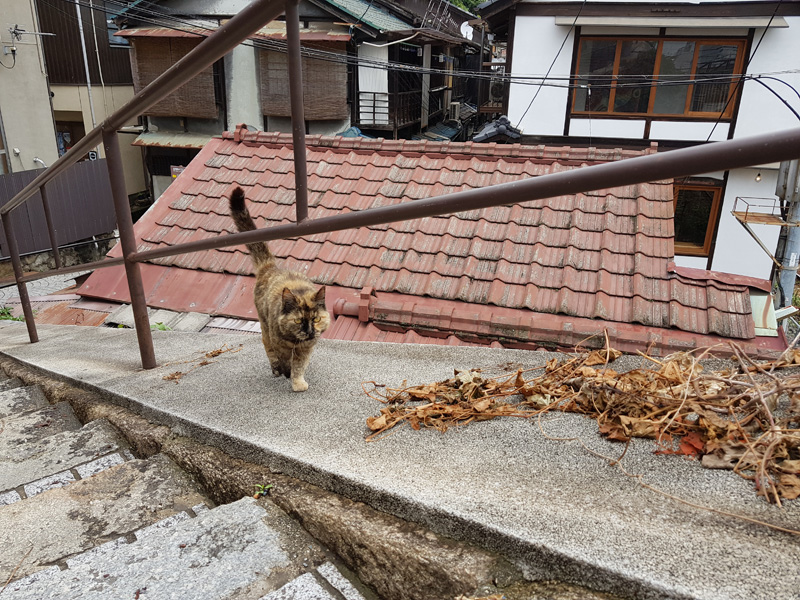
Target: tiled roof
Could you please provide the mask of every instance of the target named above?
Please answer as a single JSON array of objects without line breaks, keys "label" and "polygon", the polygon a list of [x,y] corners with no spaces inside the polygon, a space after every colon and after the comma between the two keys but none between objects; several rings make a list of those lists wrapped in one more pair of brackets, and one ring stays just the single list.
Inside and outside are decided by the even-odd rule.
[{"label": "tiled roof", "polygon": [[[695,334],[747,339],[755,337],[749,297],[750,287],[763,287],[768,282],[673,268],[672,183],[663,181],[464,212],[452,215],[270,242],[270,247],[287,267],[304,272],[317,283],[359,290],[366,286],[382,292],[468,303],[491,316],[492,307],[594,320],[599,331],[610,322],[677,329]],[[307,136],[309,218],[388,205],[641,155],[629,150],[414,141]],[[239,130],[211,140],[135,227],[142,251],[233,232],[226,199],[233,185],[243,186],[258,227],[294,222],[293,156],[290,135]],[[252,284],[250,260],[243,245],[156,260],[156,264],[188,271],[185,281],[161,285],[161,307],[171,294],[184,297],[174,301],[200,311],[198,303],[207,298],[215,314],[246,316],[228,309],[235,298],[246,300],[247,293],[238,288]],[[229,274],[239,286],[230,298],[217,286],[214,290],[201,283],[213,273]],[[102,296],[101,270],[88,281],[94,286],[87,294]]]},{"label": "tiled roof", "polygon": [[353,17],[353,23],[362,22],[380,31],[402,31],[412,29],[411,25],[379,7],[371,1],[363,0],[327,0],[327,3],[338,8]]}]

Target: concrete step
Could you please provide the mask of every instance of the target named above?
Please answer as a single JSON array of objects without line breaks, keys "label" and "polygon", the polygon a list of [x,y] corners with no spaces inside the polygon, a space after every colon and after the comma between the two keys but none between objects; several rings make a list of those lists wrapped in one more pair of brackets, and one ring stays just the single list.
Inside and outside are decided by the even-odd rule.
[{"label": "concrete step", "polygon": [[215,508],[192,479],[163,454],[137,461],[112,425],[102,418],[82,426],[66,401],[51,406],[38,386],[22,387],[19,381],[0,380],[8,388],[0,394],[0,587],[3,598],[170,598],[298,600],[366,600],[333,563],[334,557],[313,540],[307,532],[269,500],[248,498]]},{"label": "concrete step", "polygon": [[63,561],[106,542],[122,538],[141,528],[209,501],[188,476],[163,455],[157,455],[147,460],[134,460],[112,467],[86,479],[36,495],[23,501],[0,507],[0,581],[22,577]]},{"label": "concrete step", "polygon": [[[0,435],[0,504],[8,504],[69,483],[92,476],[105,469],[132,459],[132,455],[113,427],[105,420],[96,420],[77,430],[64,431],[41,438],[26,439],[24,432],[20,435]],[[9,419],[15,424],[35,422],[41,418],[41,411],[33,411],[25,414],[23,418]],[[36,433],[47,428],[40,428]]]},{"label": "concrete step", "polygon": [[64,570],[54,566],[12,582],[4,591],[4,600],[67,598],[78,600],[98,600],[112,598],[176,598],[214,600],[293,600],[364,600],[364,596],[348,581],[304,530],[267,499],[245,498],[210,510],[197,509],[194,519],[183,513],[135,532],[133,540],[114,540],[85,553],[67,559]]},{"label": "concrete step", "polygon": [[25,413],[31,410],[44,408],[50,405],[39,386],[31,386],[23,387],[18,379],[4,379],[0,380],[0,418],[4,418],[12,415]]}]

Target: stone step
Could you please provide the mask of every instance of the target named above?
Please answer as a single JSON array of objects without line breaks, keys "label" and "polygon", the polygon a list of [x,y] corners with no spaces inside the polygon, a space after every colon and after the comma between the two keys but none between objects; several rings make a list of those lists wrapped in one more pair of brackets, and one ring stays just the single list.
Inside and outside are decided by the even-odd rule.
[{"label": "stone step", "polygon": [[213,600],[365,600],[363,596],[330,561],[324,550],[296,523],[267,499],[244,498],[238,501],[209,510],[197,510],[194,519],[184,513],[136,532],[133,540],[115,540],[82,554],[67,559],[64,571],[54,566],[12,582],[4,591],[3,600],[66,598],[78,600],[98,600],[112,598],[177,598]]},{"label": "stone step", "polygon": [[[96,475],[0,508],[0,582],[16,579],[64,561],[106,542],[118,540],[145,526],[210,502],[190,477],[163,455],[157,455],[147,460],[133,460],[104,470]],[[57,597],[71,597],[66,593]]]},{"label": "stone step", "polygon": [[2,377],[2,372],[0,372],[0,392],[4,392],[6,391],[24,386],[24,384],[19,378],[13,377],[15,378]]},{"label": "stone step", "polygon": [[[12,435],[8,444],[5,435],[0,436],[0,505],[8,504],[69,483],[92,476],[105,469],[132,459],[132,455],[109,422],[103,419],[94,421],[79,429],[64,431],[38,439],[25,439],[25,435]],[[17,425],[21,421],[31,422],[41,418],[30,412],[25,415],[26,419],[15,419]]]},{"label": "stone step", "polygon": [[20,414],[31,410],[44,408],[49,406],[49,402],[39,386],[30,386],[14,385],[14,381],[19,382],[19,380],[9,379],[3,379],[0,383],[8,387],[0,388],[0,418],[4,418],[11,415]]}]

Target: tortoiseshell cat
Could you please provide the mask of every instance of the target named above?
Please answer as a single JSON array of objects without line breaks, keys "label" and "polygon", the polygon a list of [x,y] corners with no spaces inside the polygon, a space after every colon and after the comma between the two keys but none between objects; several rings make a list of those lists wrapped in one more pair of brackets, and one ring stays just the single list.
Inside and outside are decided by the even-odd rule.
[{"label": "tortoiseshell cat", "polygon": [[[299,392],[309,389],[304,374],[317,339],[330,325],[330,316],[325,307],[325,287],[317,289],[305,275],[279,268],[266,242],[246,243],[256,271],[254,301],[262,331],[262,340],[274,375],[290,378],[293,390]],[[237,186],[230,195],[230,213],[239,232],[256,230],[256,226],[245,204],[244,190]]]}]

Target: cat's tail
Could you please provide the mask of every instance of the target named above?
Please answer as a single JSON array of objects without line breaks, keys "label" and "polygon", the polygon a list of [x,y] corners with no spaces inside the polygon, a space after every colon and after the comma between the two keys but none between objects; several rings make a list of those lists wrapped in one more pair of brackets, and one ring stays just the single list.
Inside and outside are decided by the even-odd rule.
[{"label": "cat's tail", "polygon": [[[256,230],[257,228],[245,204],[245,197],[243,189],[238,186],[232,190],[229,203],[231,216],[235,225],[239,232],[243,232]],[[257,268],[274,263],[274,257],[265,242],[255,242],[246,244],[254,264]]]}]

